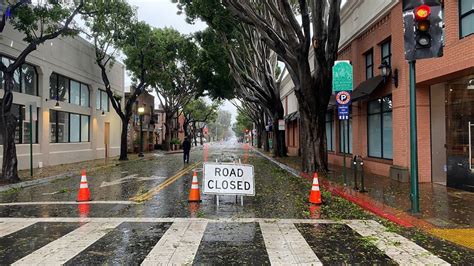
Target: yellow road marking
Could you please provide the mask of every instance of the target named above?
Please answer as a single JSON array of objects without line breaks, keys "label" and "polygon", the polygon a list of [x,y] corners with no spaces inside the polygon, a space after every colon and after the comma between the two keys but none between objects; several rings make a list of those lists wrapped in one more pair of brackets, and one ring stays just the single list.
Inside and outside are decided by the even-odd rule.
[{"label": "yellow road marking", "polygon": [[130,200],[138,202],[141,202],[146,201],[150,199],[157,194],[162,190],[177,180],[196,167],[201,163],[197,162],[179,171],[173,176],[167,179],[162,183],[143,194],[130,198]]}]

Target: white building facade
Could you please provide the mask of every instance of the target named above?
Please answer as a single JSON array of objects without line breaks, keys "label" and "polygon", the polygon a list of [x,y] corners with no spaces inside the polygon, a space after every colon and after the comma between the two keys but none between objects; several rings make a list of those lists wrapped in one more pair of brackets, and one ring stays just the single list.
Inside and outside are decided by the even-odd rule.
[{"label": "white building facade", "polygon": [[[96,64],[94,47],[85,40],[79,37],[74,38],[66,37],[47,41],[26,58],[26,62],[15,75],[15,85],[13,101],[13,112],[20,118],[16,132],[17,155],[19,162],[19,169],[26,169],[30,167],[30,153],[29,106],[32,104],[37,106],[37,121],[33,121],[33,148],[34,168],[96,159],[115,156],[120,153],[120,143],[121,121],[111,106],[102,81],[100,69]],[[15,58],[25,47],[22,34],[7,26],[0,36],[0,57],[4,64],[8,66],[10,58]],[[124,98],[124,65],[117,62],[109,71],[109,77],[115,95]],[[0,88],[0,100],[4,96],[3,79]],[[0,166],[2,162],[3,149],[0,144]]]}]

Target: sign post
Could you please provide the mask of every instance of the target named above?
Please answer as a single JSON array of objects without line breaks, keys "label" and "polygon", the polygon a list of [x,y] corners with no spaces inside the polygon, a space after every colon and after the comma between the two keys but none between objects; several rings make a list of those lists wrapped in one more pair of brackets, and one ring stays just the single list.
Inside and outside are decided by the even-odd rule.
[{"label": "sign post", "polygon": [[343,170],[344,184],[347,185],[346,160],[346,149],[349,151],[348,142],[346,147],[346,130],[348,130],[348,125],[349,121],[344,124],[344,120],[350,120],[350,114],[349,107],[351,100],[351,93],[350,93],[353,89],[353,68],[349,61],[346,60],[342,61],[336,61],[334,66],[332,70],[333,76],[333,83],[332,81],[333,92],[336,92],[336,101],[338,105],[338,117],[342,124],[342,136],[343,166]]},{"label": "sign post", "polygon": [[29,117],[25,113],[25,117],[28,117],[29,121],[29,135],[30,153],[30,175],[32,178],[33,174],[33,123],[38,120],[37,119],[38,114],[37,113],[37,107],[36,102],[31,102],[28,106]]},{"label": "sign post", "polygon": [[217,205],[219,205],[219,195],[233,195],[242,197],[242,206],[243,204],[243,196],[254,196],[255,194],[254,170],[253,165],[238,164],[232,163],[203,163],[203,194],[216,195],[217,197]]}]

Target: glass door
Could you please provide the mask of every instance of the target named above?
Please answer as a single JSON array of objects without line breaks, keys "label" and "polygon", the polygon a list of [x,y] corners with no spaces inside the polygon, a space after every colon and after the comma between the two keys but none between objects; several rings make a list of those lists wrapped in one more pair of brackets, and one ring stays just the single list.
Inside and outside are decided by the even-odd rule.
[{"label": "glass door", "polygon": [[470,121],[468,123],[469,142],[469,168],[472,174],[473,171],[474,173],[474,150],[473,152],[474,138],[473,134],[474,132],[474,123]]},{"label": "glass door", "polygon": [[467,82],[455,82],[458,84],[448,84],[445,89],[446,97],[446,144],[447,166],[447,186],[454,187],[461,189],[474,191],[474,185],[473,156],[473,141],[472,136],[473,130],[472,125],[474,121],[474,90],[467,89]]}]

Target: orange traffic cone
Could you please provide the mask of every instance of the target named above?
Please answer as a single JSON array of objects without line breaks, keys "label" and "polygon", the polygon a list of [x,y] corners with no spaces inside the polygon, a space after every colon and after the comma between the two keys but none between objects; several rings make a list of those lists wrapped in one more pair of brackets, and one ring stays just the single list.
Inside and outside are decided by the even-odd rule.
[{"label": "orange traffic cone", "polygon": [[90,201],[91,199],[90,194],[90,190],[89,190],[86,176],[86,172],[84,168],[82,171],[80,187],[77,201],[79,202]]},{"label": "orange traffic cone", "polygon": [[315,172],[313,176],[313,183],[309,199],[310,203],[316,204],[320,204],[322,203],[321,199],[321,195],[318,178],[318,174]]},{"label": "orange traffic cone", "polygon": [[200,196],[200,192],[198,183],[197,174],[196,170],[194,170],[192,182],[189,198],[188,202],[201,202]]}]

